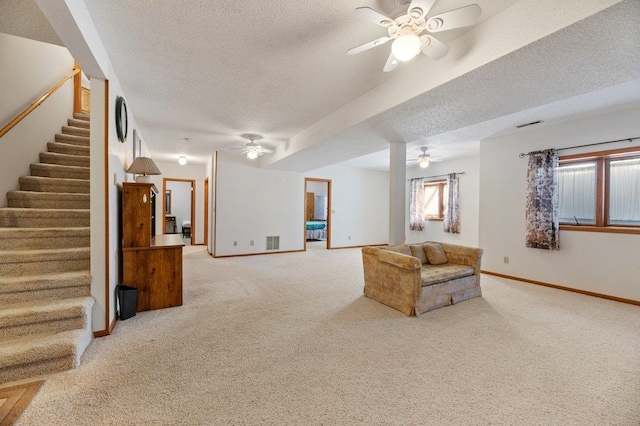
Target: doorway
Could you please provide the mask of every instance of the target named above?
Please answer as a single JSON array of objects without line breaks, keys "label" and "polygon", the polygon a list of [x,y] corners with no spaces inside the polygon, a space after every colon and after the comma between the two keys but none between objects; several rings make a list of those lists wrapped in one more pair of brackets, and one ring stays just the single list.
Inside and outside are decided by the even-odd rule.
[{"label": "doorway", "polygon": [[304,250],[311,248],[316,248],[331,249],[331,180],[327,179],[311,178],[305,178],[305,186],[304,209],[305,218],[304,223]]},{"label": "doorway", "polygon": [[194,190],[195,184],[195,180],[171,178],[163,178],[163,212],[164,222],[162,230],[162,234],[180,234],[185,244],[193,245],[195,230],[195,220],[194,216],[195,208],[195,195]]}]

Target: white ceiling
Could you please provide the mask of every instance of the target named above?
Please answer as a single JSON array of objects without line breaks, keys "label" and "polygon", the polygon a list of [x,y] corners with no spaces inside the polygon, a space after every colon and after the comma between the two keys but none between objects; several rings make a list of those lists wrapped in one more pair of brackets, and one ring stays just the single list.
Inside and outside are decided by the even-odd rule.
[{"label": "white ceiling", "polygon": [[[440,33],[436,36],[453,47],[447,57],[437,62],[423,56],[389,73],[381,72],[390,49],[389,44],[349,57],[346,50],[384,35],[386,30],[354,15],[354,8],[366,5],[392,16],[407,6],[403,0],[272,0],[261,2],[212,2],[207,0],[175,1],[84,0],[87,10],[107,51],[143,137],[154,159],[173,161],[182,153],[192,162],[203,163],[213,152],[242,144],[241,133],[261,133],[264,145],[277,149],[275,154],[262,157],[261,166],[276,169],[306,171],[347,160],[347,165],[386,169],[388,141],[407,142],[409,159],[419,155],[419,146],[429,145],[431,154],[445,159],[474,154],[481,138],[511,131],[516,124],[543,119],[547,123],[601,110],[640,104],[640,0],[567,0],[559,3],[552,0],[476,0],[483,12],[480,23],[472,28]],[[468,5],[472,0],[438,0],[430,15]],[[17,33],[15,28],[0,19],[1,32]],[[10,4],[34,2],[10,0]],[[54,29],[64,24],[52,22]]]}]

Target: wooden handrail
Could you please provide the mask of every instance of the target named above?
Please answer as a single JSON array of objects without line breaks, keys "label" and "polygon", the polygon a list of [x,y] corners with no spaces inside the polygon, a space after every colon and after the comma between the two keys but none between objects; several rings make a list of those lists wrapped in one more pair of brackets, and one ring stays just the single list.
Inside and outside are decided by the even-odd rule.
[{"label": "wooden handrail", "polygon": [[49,90],[45,94],[32,104],[0,130],[0,138],[6,134],[10,130],[30,113],[34,110],[43,102],[48,98],[68,80],[74,77],[75,75],[80,73],[80,68],[75,67],[70,73]]}]

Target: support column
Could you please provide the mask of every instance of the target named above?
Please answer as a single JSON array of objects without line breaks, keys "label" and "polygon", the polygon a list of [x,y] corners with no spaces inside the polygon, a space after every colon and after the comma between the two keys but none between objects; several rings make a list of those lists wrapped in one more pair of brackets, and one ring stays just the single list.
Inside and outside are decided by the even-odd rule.
[{"label": "support column", "polygon": [[392,142],[390,145],[390,176],[389,189],[390,193],[389,204],[389,245],[401,244],[405,242],[406,198],[406,144],[399,142]]}]

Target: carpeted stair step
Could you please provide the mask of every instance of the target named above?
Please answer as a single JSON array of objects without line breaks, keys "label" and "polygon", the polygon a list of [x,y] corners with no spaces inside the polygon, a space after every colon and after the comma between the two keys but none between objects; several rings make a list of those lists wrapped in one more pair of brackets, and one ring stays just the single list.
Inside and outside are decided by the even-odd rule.
[{"label": "carpeted stair step", "polygon": [[90,122],[87,118],[87,120],[82,119],[78,119],[72,118],[74,119],[68,119],[67,123],[69,127],[84,128],[89,129],[90,127]]},{"label": "carpeted stair step", "polygon": [[21,191],[32,191],[56,193],[76,193],[89,194],[90,190],[90,181],[87,179],[75,179],[53,178],[34,176],[23,176],[19,178],[20,188]]},{"label": "carpeted stair step", "polygon": [[77,120],[90,121],[90,115],[85,113],[73,113],[73,118]]},{"label": "carpeted stair step", "polygon": [[90,169],[87,167],[67,166],[52,164],[35,163],[30,165],[31,175],[35,176],[56,178],[79,179],[90,179]]},{"label": "carpeted stair step", "polygon": [[0,341],[17,338],[28,335],[33,336],[44,334],[49,334],[72,330],[85,328],[89,326],[89,319],[85,312],[93,305],[93,299],[89,297],[80,297],[82,298],[63,299],[51,301],[34,301],[12,305],[0,310]]},{"label": "carpeted stair step", "polygon": [[31,337],[9,340],[0,343],[0,383],[5,383],[68,370],[79,365],[81,357],[87,346],[91,343],[93,336],[91,329],[87,328],[58,333],[51,335]]},{"label": "carpeted stair step", "polygon": [[0,276],[6,277],[15,276],[37,275],[49,273],[79,271],[90,270],[90,247],[84,247],[82,248],[55,249],[35,250],[10,250],[0,251]]},{"label": "carpeted stair step", "polygon": [[90,140],[89,136],[82,135],[68,134],[55,134],[55,142],[62,143],[79,146],[88,147],[90,146]]},{"label": "carpeted stair step", "polygon": [[73,272],[59,273],[13,277],[0,277],[0,305],[5,306],[16,303],[73,298],[90,296],[91,291],[90,287],[91,281],[91,277],[89,271],[77,271]]},{"label": "carpeted stair step", "polygon": [[49,152],[71,155],[90,156],[90,150],[89,146],[80,146],[67,143],[51,142],[47,142],[47,148]]},{"label": "carpeted stair step", "polygon": [[79,227],[90,227],[90,211],[86,209],[40,209],[18,208],[0,208],[0,227],[35,228]]},{"label": "carpeted stair step", "polygon": [[90,247],[90,227],[43,228],[8,228],[0,228],[0,250],[24,250],[47,249],[58,249],[84,247]]},{"label": "carpeted stair step", "polygon": [[90,167],[90,157],[86,156],[74,155],[62,154],[50,152],[41,152],[40,155],[40,162],[48,164],[56,164],[68,166]]},{"label": "carpeted stair step", "polygon": [[90,209],[90,195],[77,193],[56,193],[27,191],[12,191],[7,193],[8,207],[20,208],[53,209]]},{"label": "carpeted stair step", "polygon": [[62,129],[62,134],[67,135],[71,135],[84,136],[88,138],[90,135],[90,129],[88,128],[77,127],[67,126],[63,126]]}]

